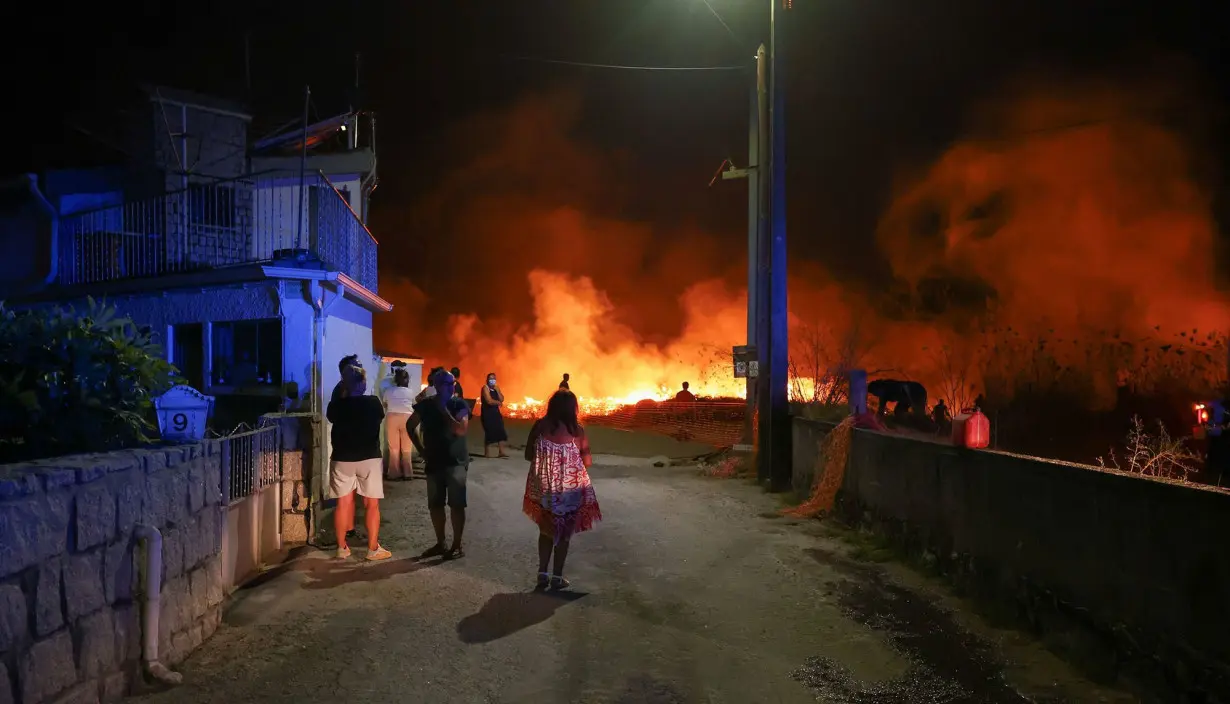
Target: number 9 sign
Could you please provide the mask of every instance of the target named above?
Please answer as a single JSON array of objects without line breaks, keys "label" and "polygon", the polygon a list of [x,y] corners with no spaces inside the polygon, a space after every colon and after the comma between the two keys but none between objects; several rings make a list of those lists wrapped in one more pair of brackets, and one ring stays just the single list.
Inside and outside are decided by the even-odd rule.
[{"label": "number 9 sign", "polygon": [[162,438],[171,441],[195,441],[203,438],[207,419],[212,408],[214,399],[186,386],[176,386],[154,401]]}]

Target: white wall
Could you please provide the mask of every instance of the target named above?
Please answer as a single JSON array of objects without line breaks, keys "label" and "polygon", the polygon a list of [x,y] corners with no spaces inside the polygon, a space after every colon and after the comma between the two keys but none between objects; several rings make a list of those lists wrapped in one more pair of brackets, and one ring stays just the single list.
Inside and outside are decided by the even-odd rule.
[{"label": "white wall", "polygon": [[[314,377],[313,356],[315,345],[315,312],[310,300],[310,283],[287,281],[283,289],[284,295],[282,302],[284,351],[283,364],[283,376],[285,382],[295,382],[299,388],[300,397],[310,399],[313,392],[312,385]],[[302,410],[310,410],[310,406]]]},{"label": "white wall", "polygon": [[323,388],[324,398],[326,403],[334,387],[340,380],[338,364],[341,358],[356,353],[370,375],[369,393],[373,393],[375,372],[369,365],[372,354],[372,312],[348,299],[343,298],[330,306],[324,325],[324,336],[322,362],[324,383]]},{"label": "white wall", "polygon": [[[369,376],[368,394],[374,393],[376,372],[370,365],[372,354],[372,312],[349,299],[341,298],[330,304],[323,328],[323,352],[321,361],[323,382],[322,395],[322,410],[326,408],[334,388],[340,380],[339,362],[343,357],[356,354],[367,369]],[[324,458],[331,456],[331,427],[327,419],[323,419],[325,446]],[[329,292],[329,296],[337,295]]]},{"label": "white wall", "polygon": [[[311,191],[317,185],[323,186],[316,175],[308,174],[307,181],[309,193],[300,209],[300,191],[298,178],[278,178],[260,181],[253,197],[253,209],[254,235],[252,243],[252,255],[256,260],[269,259],[277,249],[311,248],[310,236],[311,230],[309,221]],[[356,175],[337,175],[329,178],[337,190],[348,189],[350,207],[361,216],[360,178]],[[302,222],[302,240],[298,230]]]}]

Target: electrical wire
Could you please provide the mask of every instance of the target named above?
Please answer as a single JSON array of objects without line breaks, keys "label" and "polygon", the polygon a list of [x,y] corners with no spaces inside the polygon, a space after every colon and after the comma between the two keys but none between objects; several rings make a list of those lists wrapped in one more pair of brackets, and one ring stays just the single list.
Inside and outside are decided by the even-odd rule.
[{"label": "electrical wire", "polygon": [[724,66],[665,66],[621,65],[571,61],[522,56],[504,56],[510,60],[587,68],[665,72],[707,72],[730,71],[747,71],[751,67],[734,65]]},{"label": "electrical wire", "polygon": [[737,44],[741,44],[740,38],[736,35],[724,19],[708,0],[701,0],[701,1],[715,18],[722,26],[728,34]]}]

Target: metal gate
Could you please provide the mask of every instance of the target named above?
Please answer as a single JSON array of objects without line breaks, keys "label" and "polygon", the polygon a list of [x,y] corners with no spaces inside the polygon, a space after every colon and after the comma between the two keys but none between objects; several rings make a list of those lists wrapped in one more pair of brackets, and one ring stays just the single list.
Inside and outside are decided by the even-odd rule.
[{"label": "metal gate", "polygon": [[219,438],[221,459],[221,488],[226,507],[223,521],[222,550],[223,578],[228,591],[232,591],[267,565],[276,562],[282,548],[281,523],[281,493],[282,489],[281,440],[278,425],[263,424],[257,429],[247,429],[242,424],[235,432]]}]

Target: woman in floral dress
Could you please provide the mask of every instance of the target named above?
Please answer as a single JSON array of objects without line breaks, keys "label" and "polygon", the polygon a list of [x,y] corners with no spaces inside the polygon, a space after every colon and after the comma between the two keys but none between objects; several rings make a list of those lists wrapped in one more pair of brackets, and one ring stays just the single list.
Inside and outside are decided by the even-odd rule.
[{"label": "woman in floral dress", "polygon": [[[578,404],[576,396],[568,390],[558,390],[549,401],[545,417],[537,421],[532,428],[526,446],[525,457],[530,463],[522,509],[539,528],[539,555],[538,588],[567,589],[571,583],[562,576],[571,538],[576,533],[587,531],[602,518],[601,513],[587,469],[593,462],[584,428],[578,423]],[[553,571],[548,571],[553,556]]]}]

